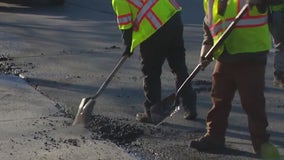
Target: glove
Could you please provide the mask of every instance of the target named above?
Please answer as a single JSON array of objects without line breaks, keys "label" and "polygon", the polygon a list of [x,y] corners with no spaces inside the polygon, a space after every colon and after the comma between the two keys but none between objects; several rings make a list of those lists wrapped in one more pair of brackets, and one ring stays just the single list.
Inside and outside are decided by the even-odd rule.
[{"label": "glove", "polygon": [[130,52],[131,46],[127,45],[125,45],[123,50],[123,54],[121,55],[129,57],[132,55],[132,52]]},{"label": "glove", "polygon": [[211,48],[213,46],[209,45],[203,44],[201,48],[200,54],[200,58],[199,62],[201,65],[201,70],[204,71],[206,67],[210,64],[211,61],[212,63],[212,59],[211,55],[210,57],[205,57],[207,53]]},{"label": "glove", "polygon": [[204,71],[207,66],[212,62],[212,59],[207,58],[203,57],[200,57],[201,70]]},{"label": "glove", "polygon": [[123,56],[128,56],[129,58],[132,54],[132,52],[130,52],[132,41],[132,28],[124,30],[122,30],[122,36],[124,47]]},{"label": "glove", "polygon": [[249,3],[249,8],[252,9],[254,5],[255,7],[256,5],[256,9],[257,8],[259,13],[265,13],[267,9],[267,1],[265,0],[247,0],[248,5]]}]

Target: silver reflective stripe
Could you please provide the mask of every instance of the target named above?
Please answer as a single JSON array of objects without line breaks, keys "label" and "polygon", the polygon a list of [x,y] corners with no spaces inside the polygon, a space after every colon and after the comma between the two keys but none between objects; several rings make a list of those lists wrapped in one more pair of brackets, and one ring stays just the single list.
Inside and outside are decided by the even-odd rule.
[{"label": "silver reflective stripe", "polygon": [[127,0],[130,2],[136,6],[134,7],[138,7],[140,10],[143,6],[143,3],[139,0]]},{"label": "silver reflective stripe", "polygon": [[160,23],[159,19],[156,18],[154,14],[151,13],[153,12],[149,12],[147,15],[147,17],[151,19],[150,23],[151,23],[154,28],[157,29],[161,27],[161,23]]},{"label": "silver reflective stripe", "polygon": [[[258,26],[262,25],[267,24],[268,18],[267,16],[262,16],[260,17],[250,17],[250,19],[242,19],[238,22],[237,27],[243,27],[241,26],[247,27],[254,26]],[[229,24],[230,23],[234,20],[229,21],[231,22],[226,22],[228,26]]]},{"label": "silver reflective stripe", "polygon": [[177,0],[169,0],[169,2],[173,5],[175,9],[179,9],[180,7],[180,5],[175,1]]},{"label": "silver reflective stripe", "polygon": [[[266,16],[259,16],[257,17],[251,17],[243,19],[240,20],[236,26],[237,27],[250,28],[248,27],[261,26],[267,24],[267,21],[268,17]],[[210,29],[213,36],[218,34],[219,32],[223,30],[223,26],[221,25],[225,25],[224,27],[226,28],[234,19],[230,18],[232,19],[226,20],[226,22],[224,24],[220,23],[217,24]]]},{"label": "silver reflective stripe", "polygon": [[137,0],[130,0],[128,1],[135,5],[135,7],[139,7],[140,11],[138,12],[137,17],[134,24],[134,29],[138,31],[139,25],[143,19],[143,18],[147,17],[148,20],[155,29],[159,28],[162,25],[160,21],[152,10],[151,10],[153,5],[159,0],[150,0],[146,3],[144,5],[141,1]]},{"label": "silver reflective stripe", "polygon": [[117,18],[117,23],[120,25],[126,24],[131,22],[132,18],[132,16],[130,15],[126,15],[128,16],[121,16]]},{"label": "silver reflective stripe", "polygon": [[149,1],[145,4],[144,5],[140,10],[137,16],[136,22],[138,22],[142,21],[142,20],[144,16],[144,14],[145,16],[147,12],[151,9],[152,5],[154,2],[154,0],[151,0]]},{"label": "silver reflective stripe", "polygon": [[222,23],[219,22],[219,23],[211,27],[210,30],[213,37],[216,36],[219,32],[223,30]]}]

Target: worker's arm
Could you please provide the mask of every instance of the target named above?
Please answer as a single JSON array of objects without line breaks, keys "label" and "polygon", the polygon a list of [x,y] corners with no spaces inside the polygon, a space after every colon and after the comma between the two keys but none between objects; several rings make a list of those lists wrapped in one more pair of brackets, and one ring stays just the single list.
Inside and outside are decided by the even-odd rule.
[{"label": "worker's arm", "polygon": [[204,18],[203,26],[203,30],[204,34],[203,35],[203,40],[200,53],[200,62],[202,66],[201,67],[202,70],[204,70],[207,65],[212,61],[212,57],[209,57],[205,58],[205,57],[207,53],[213,45],[214,41],[213,43],[213,38],[210,32],[209,28],[207,24],[206,18]]},{"label": "worker's arm", "polygon": [[132,41],[132,28],[129,29],[121,30],[122,34],[123,46],[124,47],[123,51],[123,55],[129,56],[128,57],[132,55],[131,51],[130,53]]}]

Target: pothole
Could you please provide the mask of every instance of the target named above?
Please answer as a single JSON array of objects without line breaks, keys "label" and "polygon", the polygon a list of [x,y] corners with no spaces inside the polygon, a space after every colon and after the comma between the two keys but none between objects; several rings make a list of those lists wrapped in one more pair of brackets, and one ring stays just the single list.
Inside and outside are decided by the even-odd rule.
[{"label": "pothole", "polygon": [[88,128],[92,133],[92,138],[94,139],[98,139],[109,140],[114,143],[118,145],[125,145],[130,143],[134,141],[144,134],[144,133],[143,129],[138,126],[134,124],[128,123],[130,122],[128,119],[124,118],[117,119],[113,119],[100,115],[93,115],[89,124]]}]

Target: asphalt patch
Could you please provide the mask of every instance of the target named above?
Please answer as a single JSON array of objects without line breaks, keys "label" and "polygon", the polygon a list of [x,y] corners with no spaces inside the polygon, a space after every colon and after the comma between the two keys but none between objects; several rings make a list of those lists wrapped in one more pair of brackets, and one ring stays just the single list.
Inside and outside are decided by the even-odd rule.
[{"label": "asphalt patch", "polygon": [[98,139],[109,140],[114,143],[118,145],[126,145],[136,140],[144,134],[144,132],[142,128],[134,124],[129,123],[129,120],[124,118],[117,119],[113,119],[106,117],[102,115],[92,115],[91,120],[87,128],[92,132],[92,136],[90,136],[94,139]]},{"label": "asphalt patch", "polygon": [[16,66],[15,68],[15,64],[10,62],[10,61],[14,60],[12,58],[7,55],[0,55],[0,73],[3,74],[10,74],[14,73]]},{"label": "asphalt patch", "polygon": [[26,63],[17,65],[14,63],[13,62],[14,59],[8,55],[2,55],[4,54],[0,55],[0,74],[8,74],[19,75],[20,73],[24,73],[28,71],[22,68],[26,68],[30,69],[34,68],[34,65],[31,63]]}]

